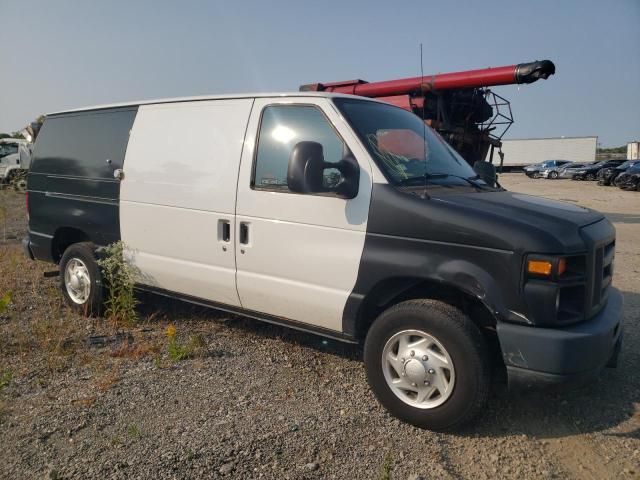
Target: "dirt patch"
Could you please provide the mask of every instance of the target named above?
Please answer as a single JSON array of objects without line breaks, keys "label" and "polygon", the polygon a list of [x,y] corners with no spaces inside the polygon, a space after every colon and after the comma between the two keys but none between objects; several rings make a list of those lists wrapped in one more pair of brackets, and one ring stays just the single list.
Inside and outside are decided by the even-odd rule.
[{"label": "dirt patch", "polygon": [[[565,393],[509,393],[496,384],[487,410],[477,423],[454,435],[422,431],[393,419],[378,405],[367,386],[359,348],[238,317],[151,296],[141,296],[140,324],[118,337],[102,319],[83,319],[63,306],[56,279],[42,276],[52,266],[26,260],[18,243],[25,230],[24,195],[0,192],[0,200],[14,206],[6,224],[15,237],[0,244],[0,294],[11,289],[14,298],[8,311],[0,315],[0,375],[10,371],[10,378],[0,391],[0,443],[3,447],[0,478],[383,478],[406,479],[415,474],[428,478],[460,479],[521,478],[639,478],[640,461],[640,333],[637,320],[640,313],[640,195],[584,182],[536,180],[506,174],[500,179],[511,190],[571,201],[604,211],[615,224],[618,232],[615,283],[625,294],[625,342],[618,370],[605,370],[598,381],[584,389]],[[175,325],[178,342],[197,335],[201,348],[186,360],[170,360],[166,331],[168,324]]]}]

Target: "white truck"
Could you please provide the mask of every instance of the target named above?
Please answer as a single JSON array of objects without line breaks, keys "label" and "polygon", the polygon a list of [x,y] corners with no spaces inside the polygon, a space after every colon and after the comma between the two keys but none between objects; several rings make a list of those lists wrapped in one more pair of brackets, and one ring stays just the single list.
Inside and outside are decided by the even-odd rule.
[{"label": "white truck", "polygon": [[[19,177],[27,172],[30,165],[31,155],[31,149],[30,144],[27,140],[11,138],[0,139],[0,185],[10,184]],[[20,189],[24,190],[26,187],[26,179],[15,185]]]}]

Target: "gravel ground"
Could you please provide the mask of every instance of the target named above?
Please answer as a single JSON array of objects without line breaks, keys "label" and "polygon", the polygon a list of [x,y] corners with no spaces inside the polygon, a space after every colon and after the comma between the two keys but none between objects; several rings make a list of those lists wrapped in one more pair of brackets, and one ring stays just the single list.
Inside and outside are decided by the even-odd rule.
[{"label": "gravel ground", "polygon": [[[393,419],[378,405],[367,386],[359,348],[265,324],[150,296],[142,296],[141,322],[121,340],[100,347],[87,342],[90,336],[113,334],[112,328],[102,319],[83,320],[65,309],[56,290],[57,280],[41,275],[53,266],[24,260],[17,240],[24,230],[23,195],[0,191],[0,203],[8,212],[6,238],[0,237],[0,294],[11,289],[14,298],[8,312],[0,315],[0,478],[395,478],[481,479],[498,478],[640,478],[640,331],[640,194],[583,182],[532,180],[516,174],[502,175],[502,183],[511,190],[573,202],[601,210],[614,222],[618,231],[615,285],[625,293],[625,342],[618,370],[605,370],[597,382],[581,390],[564,393],[508,393],[503,385],[495,385],[487,410],[475,424],[456,434],[441,434],[420,430]],[[175,324],[180,342],[197,345],[190,359],[173,362],[168,356],[165,328]]]}]

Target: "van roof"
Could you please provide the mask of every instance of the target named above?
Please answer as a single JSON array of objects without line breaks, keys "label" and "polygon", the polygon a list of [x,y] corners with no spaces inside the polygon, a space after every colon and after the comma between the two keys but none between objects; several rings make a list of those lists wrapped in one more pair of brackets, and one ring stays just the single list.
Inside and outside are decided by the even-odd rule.
[{"label": "van roof", "polygon": [[281,97],[314,97],[335,98],[337,97],[350,98],[356,97],[363,100],[368,100],[381,103],[385,103],[374,99],[360,96],[337,93],[323,92],[287,92],[253,93],[214,95],[168,98],[118,103],[90,106],[64,110],[48,113],[47,116],[69,113],[116,108],[137,107],[135,106],[170,103],[231,99],[256,98]]}]

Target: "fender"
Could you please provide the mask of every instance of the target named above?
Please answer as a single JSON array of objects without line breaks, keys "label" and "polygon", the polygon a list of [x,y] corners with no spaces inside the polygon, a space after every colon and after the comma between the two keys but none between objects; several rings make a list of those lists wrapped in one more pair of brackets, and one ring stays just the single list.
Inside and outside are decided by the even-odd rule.
[{"label": "fender", "polygon": [[[514,260],[513,252],[472,246],[377,234],[367,234],[356,285],[346,303],[343,318],[343,332],[349,335],[358,336],[358,325],[368,306],[384,306],[397,296],[423,282],[427,282],[447,288],[451,291],[459,291],[479,300],[497,320],[523,321],[522,316],[513,312],[505,298],[517,298],[518,285],[503,280],[507,278],[514,278],[510,273],[511,269],[519,270],[519,265]],[[498,284],[500,278],[504,284]]]}]

